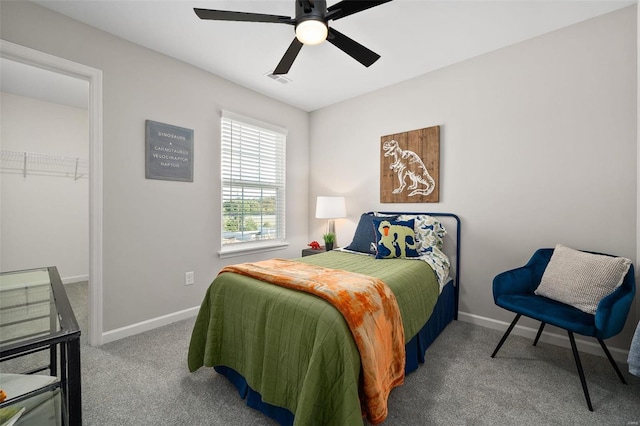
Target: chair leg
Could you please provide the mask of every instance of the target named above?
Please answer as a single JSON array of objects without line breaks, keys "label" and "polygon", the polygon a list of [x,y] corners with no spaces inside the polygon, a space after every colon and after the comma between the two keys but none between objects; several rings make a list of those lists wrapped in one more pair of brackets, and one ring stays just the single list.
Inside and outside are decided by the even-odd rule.
[{"label": "chair leg", "polygon": [[591,403],[585,378],[583,370],[576,345],[574,336],[572,332],[568,330],[568,334],[572,349],[577,368],[584,394],[589,410],[593,412],[593,408]]},{"label": "chair leg", "polygon": [[505,341],[520,318],[522,314],[517,314],[516,316],[507,330],[501,339],[491,356],[493,359]]},{"label": "chair leg", "polygon": [[536,346],[539,339],[541,335],[546,324],[545,322],[541,322],[541,324],[534,341],[533,346]]},{"label": "chair leg", "polygon": [[610,362],[617,374],[623,384],[627,384],[627,383],[624,378],[615,361],[611,355],[603,340],[599,339],[597,339]]}]

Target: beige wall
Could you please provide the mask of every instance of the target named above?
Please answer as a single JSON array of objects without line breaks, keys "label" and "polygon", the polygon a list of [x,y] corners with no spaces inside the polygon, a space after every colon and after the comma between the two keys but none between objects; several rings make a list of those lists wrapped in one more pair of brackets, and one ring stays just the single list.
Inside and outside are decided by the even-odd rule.
[{"label": "beige wall", "polygon": [[[218,143],[218,111],[225,109],[288,128],[288,250],[256,256],[229,259],[225,263],[277,256],[294,257],[310,239],[320,239],[326,222],[313,219],[316,195],[346,195],[349,218],[336,221],[339,243],[346,244],[353,234],[360,212],[372,209],[423,211],[452,211],[463,220],[461,318],[491,326],[512,319],[510,314],[493,306],[490,281],[499,272],[525,263],[536,248],[561,243],[579,248],[615,253],[637,260],[637,70],[636,10],[635,6],[496,51],[309,114],[258,94],[183,63],[132,44],[27,2],[2,2],[0,32],[1,38],[103,70],[104,84],[104,320],[105,332],[198,305],[206,287],[223,263],[217,257],[220,233]],[[441,125],[441,203],[430,205],[384,205],[379,203],[379,136],[431,126]],[[145,118],[194,129],[195,137],[194,183],[144,180],[144,123]],[[624,334],[610,344],[626,350],[639,315],[638,298]],[[184,271],[195,270],[196,286],[183,287]]]},{"label": "beige wall", "polygon": [[[636,146],[640,146],[640,95],[640,91],[637,85],[640,80],[640,31],[638,31],[638,22],[640,22],[640,7],[636,6],[636,91],[636,138],[637,142]],[[640,223],[640,215],[637,215],[636,240],[636,260],[640,258],[640,226],[637,225]],[[639,175],[636,169],[636,198],[637,212],[640,212],[640,174]],[[636,296],[635,301],[635,317],[638,321],[638,327],[640,327],[640,296]],[[636,264],[636,282],[640,284],[640,265]],[[640,164],[640,150],[637,149],[637,164]],[[637,289],[637,294],[640,294],[640,290]]]},{"label": "beige wall", "polygon": [[[513,315],[493,305],[491,281],[497,273],[524,264],[538,247],[553,247],[557,242],[580,249],[614,253],[636,260],[636,172],[637,168],[636,147],[636,6],[631,7],[538,37],[311,113],[311,145],[310,208],[314,205],[315,195],[345,195],[349,219],[337,220],[337,231],[346,245],[362,212],[374,209],[416,211],[445,211],[457,213],[462,219],[461,319],[504,328],[494,321],[510,321]],[[381,204],[379,200],[380,136],[441,125],[441,171],[440,204]],[[638,321],[637,313],[632,312],[623,335],[610,344],[628,350],[632,329]],[[323,227],[322,221],[311,219],[310,238],[320,237]],[[326,174],[327,163],[334,172]]]},{"label": "beige wall", "polygon": [[[187,64],[131,43],[28,2],[1,2],[0,35],[2,39],[89,66],[103,71],[103,160],[104,166],[103,317],[104,331],[108,332],[200,305],[206,289],[223,264],[254,260],[273,256],[294,257],[307,242],[308,216],[308,113],[261,95]],[[287,237],[290,247],[284,250],[220,260],[217,254],[220,248],[220,211],[219,122],[221,108],[288,129],[287,148]],[[144,140],[146,118],[194,130],[194,183],[145,180]],[[184,273],[195,271],[195,286],[184,287]]]}]

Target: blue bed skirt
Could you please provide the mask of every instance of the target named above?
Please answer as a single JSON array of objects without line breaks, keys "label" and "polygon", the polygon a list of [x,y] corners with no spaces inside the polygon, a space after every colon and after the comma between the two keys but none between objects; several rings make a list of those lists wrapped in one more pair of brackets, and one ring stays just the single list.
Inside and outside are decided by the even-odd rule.
[{"label": "blue bed skirt", "polygon": [[[406,345],[406,355],[405,374],[408,374],[418,368],[418,364],[424,363],[424,355],[429,346],[435,341],[437,337],[455,317],[455,288],[451,280],[443,289],[430,318],[423,327]],[[281,425],[286,426],[293,425],[295,415],[285,408],[279,407],[263,402],[260,394],[252,389],[241,374],[230,368],[223,366],[214,366],[215,371],[224,376],[236,387],[241,398],[246,399],[248,406],[258,410],[277,421]]]}]

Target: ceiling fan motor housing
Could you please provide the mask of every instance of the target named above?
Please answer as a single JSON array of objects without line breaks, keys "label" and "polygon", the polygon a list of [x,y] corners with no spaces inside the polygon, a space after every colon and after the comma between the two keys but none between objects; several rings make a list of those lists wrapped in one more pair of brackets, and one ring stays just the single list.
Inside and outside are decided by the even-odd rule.
[{"label": "ceiling fan motor housing", "polygon": [[313,17],[320,20],[324,21],[324,17],[327,11],[326,0],[297,0],[296,3],[296,23],[299,23],[299,19],[303,18],[306,19],[313,19]]},{"label": "ceiling fan motor housing", "polygon": [[326,39],[328,32],[328,26],[325,17],[327,9],[326,4],[326,0],[300,0],[296,2],[296,7],[295,30],[297,39],[303,44],[312,45],[321,43]]}]

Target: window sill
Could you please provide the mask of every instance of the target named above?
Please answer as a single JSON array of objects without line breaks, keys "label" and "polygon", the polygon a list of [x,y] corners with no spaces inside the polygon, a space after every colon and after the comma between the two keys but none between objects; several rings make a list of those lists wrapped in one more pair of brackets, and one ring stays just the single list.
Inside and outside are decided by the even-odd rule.
[{"label": "window sill", "polygon": [[242,244],[241,247],[225,248],[218,252],[219,258],[227,258],[252,254],[271,251],[282,250],[289,247],[289,243],[285,242],[275,242],[270,244],[248,244],[246,245]]}]

